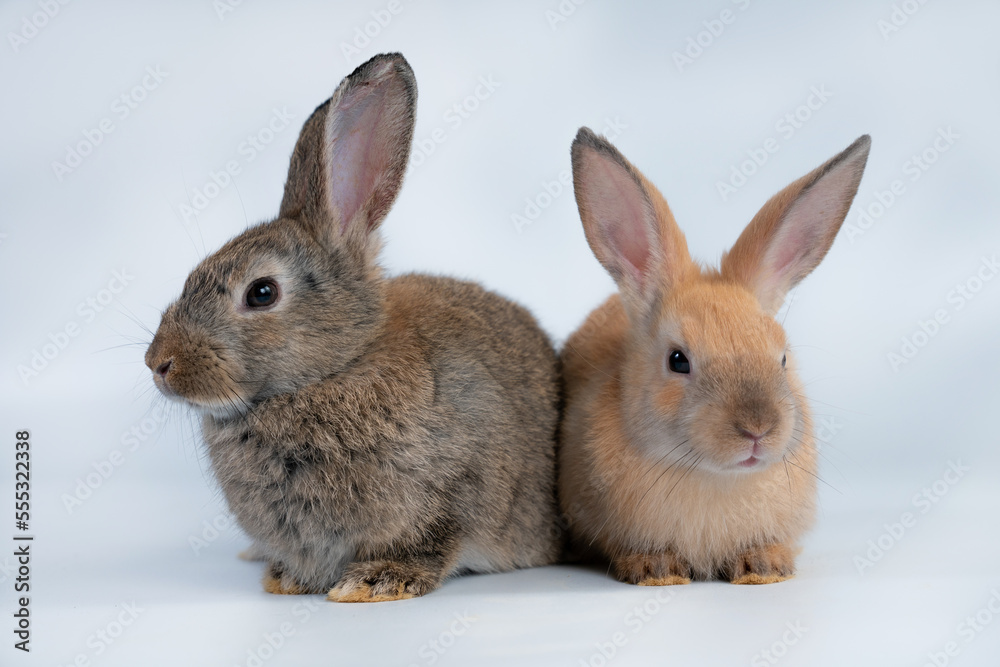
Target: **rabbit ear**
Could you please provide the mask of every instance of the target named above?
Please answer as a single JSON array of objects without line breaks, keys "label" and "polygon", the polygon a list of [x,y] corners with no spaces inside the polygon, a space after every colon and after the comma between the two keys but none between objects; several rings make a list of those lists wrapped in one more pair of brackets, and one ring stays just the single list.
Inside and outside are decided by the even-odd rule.
[{"label": "rabbit ear", "polygon": [[651,304],[662,292],[677,283],[692,265],[685,238],[679,229],[664,198],[624,157],[610,142],[585,127],[580,129],[572,145],[572,159],[575,195],[587,239],[596,257],[615,280],[629,309],[634,312]]},{"label": "rabbit ear", "polygon": [[416,85],[412,70],[401,54],[380,54],[363,64],[341,82],[331,98],[317,109],[303,127],[292,157],[280,212],[280,217],[297,218],[313,229],[318,238],[334,243],[369,248],[378,244],[370,242],[370,236],[383,220],[398,194],[409,158],[415,121]]},{"label": "rabbit ear", "polygon": [[810,173],[791,184],[770,199],[751,221],[732,248],[722,259],[721,268],[723,276],[749,286],[767,312],[776,313],[781,306],[788,291],[809,274],[821,261],[831,246],[847,214],[858,188],[870,149],[871,138],[865,134],[841,153]]}]

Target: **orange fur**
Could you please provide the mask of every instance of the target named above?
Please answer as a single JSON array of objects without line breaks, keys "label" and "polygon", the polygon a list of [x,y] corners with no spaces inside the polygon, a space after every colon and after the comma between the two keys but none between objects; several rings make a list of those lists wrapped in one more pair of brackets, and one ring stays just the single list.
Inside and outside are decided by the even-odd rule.
[{"label": "orange fur", "polygon": [[[617,281],[621,291],[595,310],[565,344],[562,357],[567,402],[561,429],[559,492],[575,543],[594,548],[611,561],[620,580],[645,585],[685,584],[690,578],[725,578],[735,583],[771,583],[792,577],[797,541],[814,520],[817,464],[809,409],[781,326],[774,319],[775,303],[823,258],[854,196],[867,153],[867,138],[779,193],[760,211],[723,262],[722,270],[702,269],[691,260],[683,236],[661,194],[615,148],[583,128],[573,145],[575,192],[587,237],[596,256]],[[692,363],[690,373],[669,371],[666,358],[677,349]]]},{"label": "orange fur", "polygon": [[285,595],[297,595],[308,594],[313,592],[298,584],[284,574],[281,569],[270,565],[266,570],[262,581],[264,590],[270,594]]}]

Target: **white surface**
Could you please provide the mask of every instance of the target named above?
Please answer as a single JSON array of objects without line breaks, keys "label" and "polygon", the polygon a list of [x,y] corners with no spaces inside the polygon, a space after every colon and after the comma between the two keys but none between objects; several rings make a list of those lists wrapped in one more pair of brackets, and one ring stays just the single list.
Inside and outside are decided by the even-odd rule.
[{"label": "white surface", "polygon": [[[1000,280],[992,280],[960,308],[954,290],[1000,249],[997,6],[992,2],[896,3],[921,8],[885,39],[877,22],[891,20],[892,2],[794,3],[585,3],[552,30],[545,16],[558,2],[469,5],[409,2],[357,57],[346,60],[339,46],[389,3],[245,2],[220,19],[208,0],[148,6],[119,2],[70,3],[15,53],[6,35],[39,9],[35,1],[17,0],[0,5],[3,151],[0,157],[0,262],[7,308],[0,324],[0,437],[4,471],[11,470],[13,431],[30,427],[33,445],[33,651],[28,657],[11,649],[12,558],[0,558],[2,665],[68,665],[81,655],[93,665],[240,665],[286,622],[294,632],[261,665],[770,664],[761,651],[781,648],[789,622],[805,629],[777,665],[922,665],[954,640],[958,652],[947,664],[995,665],[1000,654],[1000,615],[984,610],[1000,587],[1000,451],[996,427]],[[290,151],[301,123],[356,64],[384,50],[401,50],[412,63],[420,87],[417,140],[443,127],[448,138],[411,174],[384,228],[388,271],[422,270],[474,278],[529,305],[555,338],[562,340],[613,287],[585,245],[571,192],[566,188],[519,234],[510,218],[569,167],[568,148],[578,126],[624,125],[615,142],[666,194],[696,256],[714,261],[768,196],[868,132],[874,147],[849,224],[898,178],[906,189],[863,236],[841,235],[824,264],[797,290],[785,320],[818,413],[826,417],[821,513],[790,583],[754,588],[697,582],[661,603],[655,590],[624,586],[597,571],[568,566],[454,580],[424,599],[364,606],[265,595],[260,588],[261,565],[235,559],[247,541],[231,526],[212,541],[203,522],[225,522],[224,504],[204,463],[196,428],[180,409],[161,420],[142,356],[148,333],[196,260],[247,225],[276,213]],[[242,163],[239,177],[189,223],[177,209],[231,158]],[[51,165],[106,116],[116,127],[73,173],[58,181]],[[715,184],[771,136],[781,148],[725,202]],[[728,7],[736,18],[690,66],[679,72],[671,56]],[[940,309],[949,319],[909,362],[894,371],[887,357]],[[70,323],[81,329],[36,376],[22,382],[17,370]],[[914,182],[905,164],[948,126],[959,138]],[[169,75],[124,119],[111,104],[158,66]],[[63,502],[116,449],[124,461],[71,513]],[[775,123],[823,86],[832,96],[787,139]],[[267,125],[276,107],[294,118],[252,161],[240,144]],[[857,561],[908,511],[915,521],[877,562],[860,572]],[[475,91],[481,76],[501,84],[458,127],[445,112]],[[134,602],[143,611],[99,656],[95,636]],[[132,278],[108,307],[90,319],[85,306],[122,269]],[[916,497],[960,461],[970,469],[932,505]],[[0,484],[0,517],[10,517],[11,475],[5,471]],[[599,652],[619,631],[626,641],[608,661]],[[978,614],[993,621],[970,634],[965,619]],[[145,421],[149,436],[133,441],[125,434]],[[436,654],[429,642],[453,645]],[[633,609],[656,610],[643,621]]]}]

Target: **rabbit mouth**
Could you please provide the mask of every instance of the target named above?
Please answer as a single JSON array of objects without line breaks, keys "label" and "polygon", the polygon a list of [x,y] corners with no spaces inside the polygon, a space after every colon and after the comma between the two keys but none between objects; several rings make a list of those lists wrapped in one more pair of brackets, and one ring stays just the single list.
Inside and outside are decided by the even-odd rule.
[{"label": "rabbit mouth", "polygon": [[161,394],[162,394],[169,399],[184,401],[184,399],[176,392],[172,389],[163,377],[154,374],[153,378],[154,384]]},{"label": "rabbit mouth", "polygon": [[198,399],[183,395],[171,387],[169,383],[158,377],[154,377],[154,383],[158,390],[169,400],[181,403],[203,415],[208,415],[220,420],[233,418],[246,414],[253,407],[248,400],[238,395],[227,396],[221,400]]},{"label": "rabbit mouth", "polygon": [[[154,385],[168,400],[180,402],[192,408],[200,414],[222,419],[243,415],[251,410],[253,402],[252,394],[247,393],[254,388],[251,383],[237,379],[243,377],[226,360],[215,346],[200,346],[179,350],[165,347],[162,343],[156,347],[151,346],[152,354],[148,353],[147,364],[152,371]],[[153,345],[158,345],[155,338]]]},{"label": "rabbit mouth", "polygon": [[752,469],[759,466],[766,465],[762,444],[760,441],[761,437],[741,429],[741,434],[751,441],[749,449],[745,452],[746,456],[735,463],[737,467],[743,469]]},{"label": "rabbit mouth", "polygon": [[770,468],[774,464],[774,459],[760,454],[751,454],[722,468],[721,472],[727,473],[731,475],[752,474],[758,473]]},{"label": "rabbit mouth", "polygon": [[738,471],[759,471],[771,465],[775,461],[774,450],[767,445],[756,439],[749,443],[741,443],[743,447],[738,459],[734,462],[730,464],[729,468]]}]

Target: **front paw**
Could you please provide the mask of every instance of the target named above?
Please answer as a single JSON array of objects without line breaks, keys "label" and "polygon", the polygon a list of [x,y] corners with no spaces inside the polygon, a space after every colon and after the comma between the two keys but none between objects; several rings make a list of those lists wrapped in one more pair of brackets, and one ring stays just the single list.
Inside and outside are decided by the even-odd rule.
[{"label": "front paw", "polygon": [[352,563],[335,587],[328,592],[328,599],[335,602],[375,602],[407,599],[424,595],[437,587],[440,581],[440,574],[420,565],[388,560]]},{"label": "front paw", "polygon": [[302,586],[288,575],[280,564],[270,563],[267,568],[263,580],[263,586],[265,591],[272,594],[289,595],[297,595],[308,594],[313,592]]},{"label": "front paw", "polygon": [[729,575],[732,584],[749,585],[769,584],[784,581],[793,577],[795,570],[794,562],[795,554],[793,550],[784,544],[772,544],[750,548],[738,555],[731,565]]},{"label": "front paw", "polygon": [[661,552],[620,555],[612,560],[618,579],[624,582],[644,586],[684,585],[691,583],[691,569],[689,564],[672,549],[668,549]]}]

